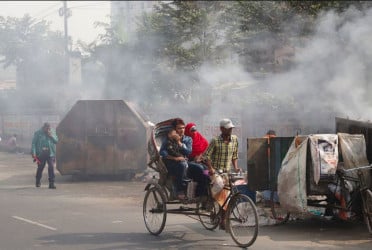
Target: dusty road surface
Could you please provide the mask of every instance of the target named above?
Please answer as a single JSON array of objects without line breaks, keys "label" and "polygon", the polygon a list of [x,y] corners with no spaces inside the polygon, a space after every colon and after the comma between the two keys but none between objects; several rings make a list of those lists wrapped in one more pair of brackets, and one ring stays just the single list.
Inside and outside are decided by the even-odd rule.
[{"label": "dusty road surface", "polygon": [[[99,250],[132,249],[226,249],[237,248],[229,235],[222,230],[206,231],[199,222],[185,216],[168,214],[165,230],[157,237],[150,235],[144,226],[142,214],[142,203],[145,183],[141,181],[114,181],[102,180],[98,181],[78,180],[74,179],[70,176],[61,176],[57,171],[56,180],[57,190],[48,190],[47,169],[44,170],[41,189],[35,187],[35,173],[36,167],[29,155],[17,155],[0,152],[0,250],[59,249],[70,249],[77,250],[86,249]],[[265,218],[261,217],[258,239],[249,249],[372,249],[372,236],[368,234],[366,227],[363,223],[350,223],[312,219],[291,221],[284,225],[276,226],[264,226]]]}]

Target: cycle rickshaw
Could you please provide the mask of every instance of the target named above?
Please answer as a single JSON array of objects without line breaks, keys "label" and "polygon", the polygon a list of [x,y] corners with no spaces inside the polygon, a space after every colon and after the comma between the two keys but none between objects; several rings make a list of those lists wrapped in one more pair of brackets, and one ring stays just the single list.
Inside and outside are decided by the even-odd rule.
[{"label": "cycle rickshaw", "polygon": [[[201,222],[204,228],[208,230],[215,230],[219,225],[222,214],[222,209],[226,208],[226,230],[231,236],[235,243],[241,247],[247,247],[252,245],[256,240],[258,233],[258,217],[256,207],[253,201],[246,195],[238,191],[234,185],[234,181],[245,176],[229,173],[224,174],[228,180],[223,188],[229,190],[229,195],[223,204],[220,204],[212,198],[212,185],[208,185],[208,194],[204,197],[194,197],[192,191],[182,200],[177,199],[173,192],[173,183],[172,176],[169,176],[166,168],[159,154],[159,149],[162,142],[166,136],[167,132],[171,127],[174,119],[170,119],[156,124],[152,131],[151,136],[148,142],[148,151],[150,158],[148,166],[157,172],[157,176],[154,175],[145,188],[145,193],[143,205],[143,216],[145,225],[148,231],[154,235],[159,235],[165,227],[167,214],[179,214],[188,216]],[[192,185],[192,181],[187,185]],[[192,190],[192,188],[187,189]]]},{"label": "cycle rickshaw", "polygon": [[[280,223],[286,222],[291,214],[301,217],[309,214],[324,217],[328,216],[350,221],[363,220],[367,226],[368,230],[372,234],[372,167],[367,160],[365,139],[363,134],[336,133],[338,134],[316,134],[305,136],[298,136],[290,138],[273,138],[270,145],[265,144],[263,139],[248,139],[248,160],[249,184],[257,190],[268,189],[273,192],[278,191],[280,201],[274,201],[272,194],[270,200],[273,217]],[[271,149],[270,160],[267,160],[267,146]]]}]

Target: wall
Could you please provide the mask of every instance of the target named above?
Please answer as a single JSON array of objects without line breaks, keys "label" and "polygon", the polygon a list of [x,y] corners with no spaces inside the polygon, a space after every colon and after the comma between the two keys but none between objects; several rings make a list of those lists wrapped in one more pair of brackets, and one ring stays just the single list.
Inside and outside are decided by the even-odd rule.
[{"label": "wall", "polygon": [[36,130],[40,129],[45,122],[49,122],[54,129],[55,129],[60,120],[60,115],[56,114],[45,114],[39,113],[35,114],[0,114],[0,132],[2,140],[2,146],[12,134],[17,134],[17,144],[21,147],[24,152],[29,152],[31,148],[31,144],[33,135]]}]

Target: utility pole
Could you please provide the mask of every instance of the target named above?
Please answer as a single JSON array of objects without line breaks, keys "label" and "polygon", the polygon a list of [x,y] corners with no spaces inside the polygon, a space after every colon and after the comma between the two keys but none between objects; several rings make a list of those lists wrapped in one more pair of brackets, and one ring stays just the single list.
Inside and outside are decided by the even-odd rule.
[{"label": "utility pole", "polygon": [[59,15],[64,17],[64,28],[65,48],[65,55],[64,59],[65,63],[65,84],[68,85],[69,83],[70,72],[69,63],[70,65],[69,58],[70,54],[69,52],[69,48],[68,29],[68,25],[67,18],[71,16],[71,12],[70,11],[67,7],[67,1],[63,1],[63,7],[59,9]]}]

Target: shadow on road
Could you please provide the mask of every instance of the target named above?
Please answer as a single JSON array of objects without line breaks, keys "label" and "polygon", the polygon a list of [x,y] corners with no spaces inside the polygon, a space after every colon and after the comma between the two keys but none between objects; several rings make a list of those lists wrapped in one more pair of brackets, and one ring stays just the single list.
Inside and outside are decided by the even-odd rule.
[{"label": "shadow on road", "polygon": [[349,222],[338,220],[327,220],[319,218],[309,218],[311,219],[292,221],[282,225],[272,226],[266,226],[260,227],[259,236],[266,236],[274,241],[310,241],[314,243],[318,242],[323,244],[328,242],[337,245],[349,245],[355,247],[370,246],[372,241],[372,235],[368,233],[366,225],[362,222]]},{"label": "shadow on road", "polygon": [[[40,241],[44,241],[43,246],[51,246],[49,247],[68,245],[70,246],[75,244],[81,247],[84,245],[92,245],[96,246],[95,250],[131,249],[195,249],[195,246],[203,246],[202,249],[216,249],[216,245],[220,245],[222,242],[226,242],[226,240],[217,238],[210,239],[199,239],[195,240],[189,239],[185,239],[185,232],[181,231],[173,231],[170,233],[164,233],[158,236],[151,235],[147,233],[106,233],[60,234],[39,238]],[[99,245],[106,245],[111,243],[115,246],[100,248]]]}]

